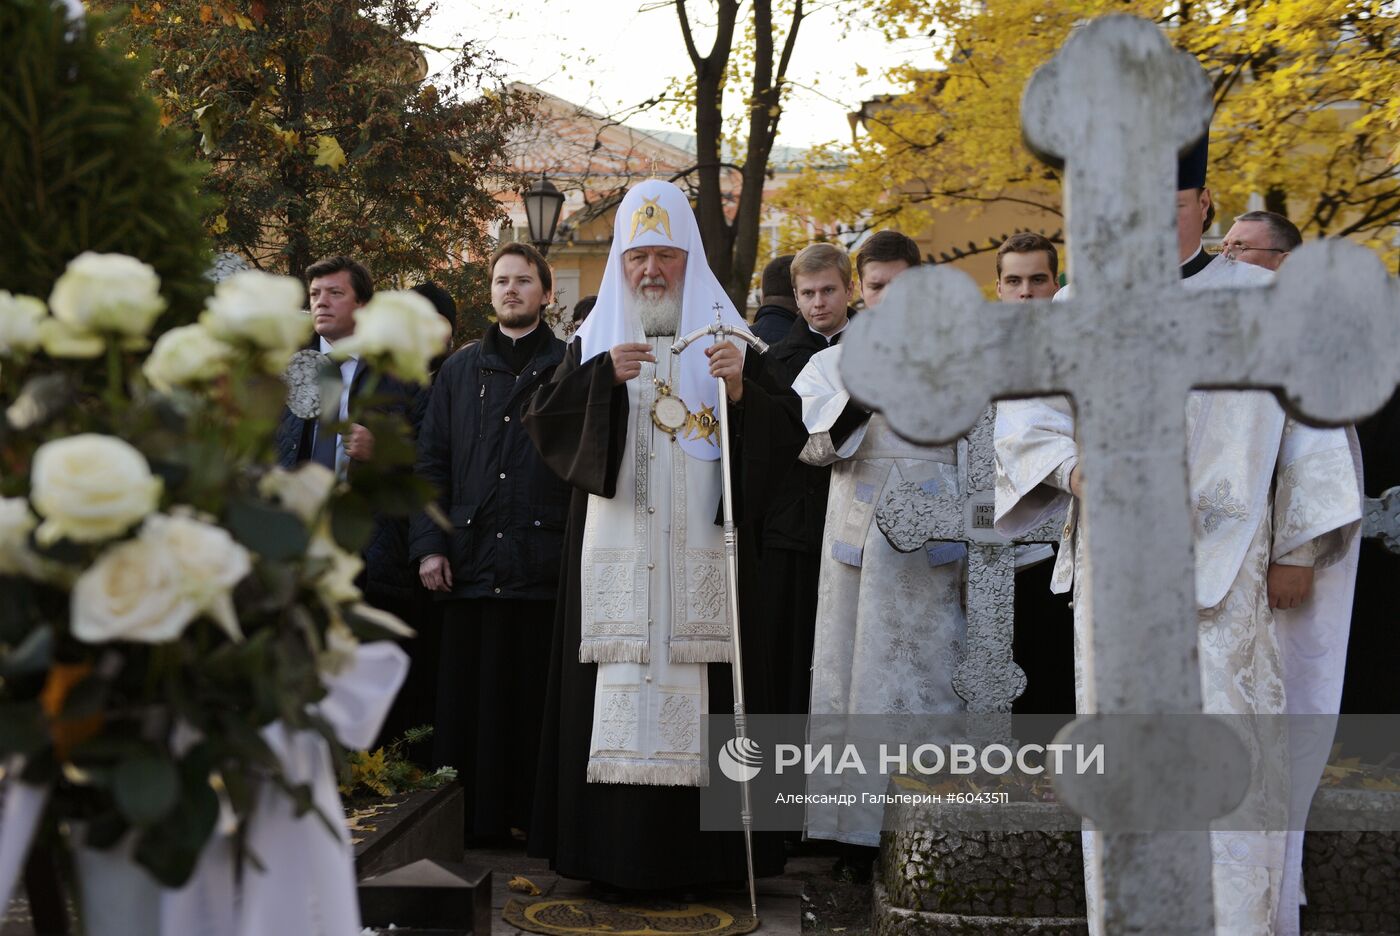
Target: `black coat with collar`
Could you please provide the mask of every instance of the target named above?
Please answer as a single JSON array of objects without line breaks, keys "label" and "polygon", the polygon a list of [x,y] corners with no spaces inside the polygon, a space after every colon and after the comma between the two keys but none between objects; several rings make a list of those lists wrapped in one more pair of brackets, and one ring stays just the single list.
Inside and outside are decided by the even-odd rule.
[{"label": "black coat with collar", "polygon": [[801,316],[797,313],[795,302],[791,299],[775,299],[771,297],[765,297],[757,311],[750,331],[771,346],[777,344],[787,336],[794,320],[801,321]]},{"label": "black coat with collar", "polygon": [[571,488],[548,468],[524,429],[521,417],[536,389],[548,382],[564,355],[565,343],[549,333],[517,377],[499,351],[500,331],[494,326],[482,341],[463,348],[446,361],[436,377],[418,438],[417,474],[435,486],[440,493],[437,503],[453,528],[446,532],[425,515],[414,519],[409,554],[414,566],[426,555],[446,554],[452,570],[452,593],[434,593],[438,599],[488,598],[550,600],[555,598]]},{"label": "black coat with collar", "polygon": [[[799,461],[791,467],[781,492],[770,505],[762,520],[762,544],[765,549],[776,548],[816,554],[821,550],[830,480],[830,466],[811,466]],[[781,342],[771,348],[767,355],[781,368],[785,382],[791,386],[813,355],[830,346],[826,338],[811,329],[803,317],[798,316]]]}]

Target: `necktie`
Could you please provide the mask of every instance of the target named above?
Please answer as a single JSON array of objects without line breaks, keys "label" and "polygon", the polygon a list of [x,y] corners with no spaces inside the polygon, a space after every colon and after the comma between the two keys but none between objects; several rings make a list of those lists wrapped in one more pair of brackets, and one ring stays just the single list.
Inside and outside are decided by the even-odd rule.
[{"label": "necktie", "polygon": [[312,460],[335,472],[336,466],[337,437],[335,433],[330,430],[329,426],[317,423],[314,428],[315,439],[311,456]]}]

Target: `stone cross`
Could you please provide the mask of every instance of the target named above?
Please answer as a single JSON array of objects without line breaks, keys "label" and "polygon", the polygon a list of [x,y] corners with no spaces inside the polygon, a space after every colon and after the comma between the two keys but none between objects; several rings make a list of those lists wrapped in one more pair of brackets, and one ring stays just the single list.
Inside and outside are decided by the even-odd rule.
[{"label": "stone cross", "polygon": [[[1206,131],[1212,111],[1211,83],[1194,58],[1173,50],[1158,28],[1138,18],[1111,15],[1079,28],[1029,82],[1022,101],[1023,137],[1041,159],[1065,167],[1068,248],[1074,261],[1074,299],[1066,303],[988,304],[971,278],[947,267],[920,268],[898,279],[877,313],[854,319],[844,345],[842,375],[854,398],[884,412],[892,427],[918,443],[937,444],[967,432],[993,399],[1068,393],[1074,401],[1084,487],[1083,514],[1089,572],[1081,598],[1091,624],[1092,679],[1100,713],[1162,714],[1202,712],[1183,408],[1191,388],[1269,388],[1297,416],[1315,424],[1351,422],[1383,405],[1400,379],[1400,296],[1375,254],[1360,245],[1320,240],[1297,250],[1269,288],[1185,293],[1178,280],[1174,195],[1177,155]],[[1112,769],[1099,776],[1062,774],[1054,778],[1060,799],[1103,831],[1095,857],[1102,887],[1101,922],[1106,933],[1200,934],[1213,932],[1210,839],[1205,824],[1235,807],[1245,792],[1249,760],[1230,729],[1215,719],[1101,719],[1090,715],[1077,718],[1056,740],[1118,752]]]},{"label": "stone cross", "polygon": [[1363,505],[1363,533],[1365,537],[1378,539],[1387,550],[1394,553],[1400,553],[1400,487],[1394,487],[1387,490],[1378,498],[1365,498]]},{"label": "stone cross", "polygon": [[965,593],[967,621],[966,653],[953,678],[954,688],[973,714],[1008,713],[1026,686],[1026,675],[1013,660],[1015,544],[1059,542],[1062,513],[1033,530],[1011,539],[993,530],[995,470],[993,440],[995,409],[990,407],[959,447],[962,490],[927,492],[921,485],[907,481],[893,486],[886,494],[876,512],[876,523],[893,548],[904,553],[917,551],[930,541],[965,542],[968,548]]}]

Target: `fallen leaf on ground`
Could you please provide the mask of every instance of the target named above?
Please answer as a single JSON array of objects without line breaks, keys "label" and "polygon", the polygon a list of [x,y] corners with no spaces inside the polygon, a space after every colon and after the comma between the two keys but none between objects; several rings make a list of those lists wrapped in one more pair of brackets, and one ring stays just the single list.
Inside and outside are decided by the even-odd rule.
[{"label": "fallen leaf on ground", "polygon": [[529,896],[538,896],[543,892],[532,882],[529,879],[522,876],[515,876],[508,883],[508,888],[512,891],[525,894]]}]

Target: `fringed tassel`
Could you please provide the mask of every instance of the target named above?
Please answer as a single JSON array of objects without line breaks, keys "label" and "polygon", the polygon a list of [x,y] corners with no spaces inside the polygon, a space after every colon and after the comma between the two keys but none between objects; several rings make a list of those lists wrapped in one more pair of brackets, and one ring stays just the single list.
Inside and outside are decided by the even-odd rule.
[{"label": "fringed tassel", "polygon": [[584,637],[581,642],[579,656],[581,663],[637,663],[646,664],[650,662],[649,643],[646,639],[595,638]]},{"label": "fringed tassel", "polygon": [[638,759],[601,759],[594,757],[587,762],[586,781],[592,783],[603,783],[662,786],[689,786],[694,787],[709,786],[708,764],[699,761],[679,763],[653,761]]},{"label": "fringed tassel", "polygon": [[671,663],[725,663],[732,662],[732,644],[730,640],[699,639],[673,640],[669,644],[669,659]]}]

